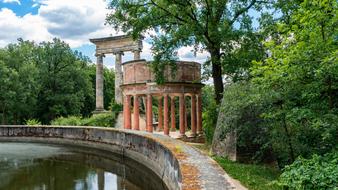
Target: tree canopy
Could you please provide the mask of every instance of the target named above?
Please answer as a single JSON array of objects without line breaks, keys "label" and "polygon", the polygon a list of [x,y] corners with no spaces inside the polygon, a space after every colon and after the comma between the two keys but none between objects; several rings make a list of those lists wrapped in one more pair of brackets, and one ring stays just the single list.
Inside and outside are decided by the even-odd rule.
[{"label": "tree canopy", "polygon": [[[153,66],[160,77],[165,64],[172,63],[177,54],[177,49],[183,46],[194,46],[196,51],[204,50],[210,53],[210,60],[206,62],[210,69],[213,80],[215,89],[215,100],[219,103],[222,97],[223,89],[223,74],[234,75],[236,79],[243,70],[239,68],[246,68],[252,58],[258,58],[261,56],[251,56],[250,53],[259,50],[258,45],[260,41],[254,32],[252,24],[253,19],[247,12],[252,9],[262,10],[263,6],[269,5],[269,2],[254,0],[238,0],[234,1],[222,0],[188,0],[184,1],[170,0],[138,0],[134,1],[126,0],[112,0],[110,8],[114,10],[107,18],[108,23],[112,25],[117,29],[121,29],[132,34],[136,37],[151,30],[157,33],[153,36],[153,44],[154,62]],[[244,55],[244,52],[248,54],[240,59],[232,55],[239,54]],[[235,51],[239,46],[245,51]]]},{"label": "tree canopy", "polygon": [[[3,124],[23,124],[26,120],[34,118],[45,124],[56,118],[61,116],[76,115],[88,116],[95,108],[95,65],[91,64],[90,60],[78,52],[74,51],[65,43],[58,39],[55,39],[51,42],[44,42],[37,44],[19,39],[19,43],[11,44],[0,50],[0,122]],[[105,80],[105,98],[104,105],[107,110],[113,100],[114,73],[106,68],[104,69]]]}]

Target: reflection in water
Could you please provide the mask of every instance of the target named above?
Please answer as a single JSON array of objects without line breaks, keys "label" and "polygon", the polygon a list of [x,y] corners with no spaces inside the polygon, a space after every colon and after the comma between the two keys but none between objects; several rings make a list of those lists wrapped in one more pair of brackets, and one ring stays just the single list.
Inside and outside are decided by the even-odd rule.
[{"label": "reflection in water", "polygon": [[0,143],[0,190],[70,190],[162,190],[166,190],[160,179],[153,172],[136,162],[117,155],[113,155],[113,160],[110,152],[108,160],[108,153],[104,153],[93,150],[76,147],[64,147],[52,145],[48,145],[28,143]]}]

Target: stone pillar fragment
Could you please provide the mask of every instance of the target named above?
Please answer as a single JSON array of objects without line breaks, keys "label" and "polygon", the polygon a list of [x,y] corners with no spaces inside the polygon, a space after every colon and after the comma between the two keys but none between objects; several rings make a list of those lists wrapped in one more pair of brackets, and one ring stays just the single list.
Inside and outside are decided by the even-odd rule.
[{"label": "stone pillar fragment", "polygon": [[162,97],[159,97],[158,100],[158,131],[162,131],[163,129],[163,108],[162,101]]},{"label": "stone pillar fragment", "polygon": [[123,52],[117,52],[119,53],[115,53],[116,58],[115,65],[115,102],[119,104],[122,104],[122,91],[120,86],[123,84],[123,80],[122,63],[122,58]]},{"label": "stone pillar fragment", "polygon": [[104,111],[104,96],[103,92],[104,88],[103,85],[104,81],[103,72],[103,60],[104,54],[97,54],[96,57],[97,57],[96,72],[96,110],[97,112]]},{"label": "stone pillar fragment", "polygon": [[164,133],[165,135],[169,135],[169,116],[168,101],[168,95],[164,95]]},{"label": "stone pillar fragment", "polygon": [[184,137],[185,135],[185,99],[184,94],[180,94],[179,99],[179,125],[180,137]]},{"label": "stone pillar fragment", "polygon": [[196,135],[197,128],[196,123],[196,114],[197,116],[196,109],[196,98],[195,94],[192,94],[191,99],[191,135],[195,137]]},{"label": "stone pillar fragment", "polygon": [[130,95],[126,95],[127,96],[124,96],[123,110],[124,116],[124,128],[127,129],[131,129],[131,111],[130,109],[131,97]]},{"label": "stone pillar fragment", "polygon": [[175,96],[171,96],[171,107],[170,105],[171,109],[171,131],[174,131],[172,132],[176,131],[176,124],[175,109]]},{"label": "stone pillar fragment", "polygon": [[140,55],[141,51],[139,50],[135,51],[133,51],[134,55],[134,60],[139,60],[140,59]]},{"label": "stone pillar fragment", "polygon": [[146,100],[147,108],[146,112],[147,118],[146,116],[147,120],[147,132],[151,132],[152,134],[153,130],[153,121],[152,106],[152,95],[148,94],[147,97],[147,102]]},{"label": "stone pillar fragment", "polygon": [[200,93],[198,96],[197,94],[197,134],[203,134],[202,127],[202,97]]},{"label": "stone pillar fragment", "polygon": [[135,130],[139,130],[139,99],[138,95],[135,95],[134,98],[134,106],[133,113],[134,111],[133,116],[133,129]]}]

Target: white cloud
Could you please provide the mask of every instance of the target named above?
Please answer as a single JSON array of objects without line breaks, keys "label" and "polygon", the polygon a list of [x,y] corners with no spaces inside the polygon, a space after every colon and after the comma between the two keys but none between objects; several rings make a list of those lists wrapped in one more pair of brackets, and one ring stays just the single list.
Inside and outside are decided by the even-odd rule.
[{"label": "white cloud", "polygon": [[16,3],[20,5],[21,5],[21,4],[19,0],[3,0],[3,3]]},{"label": "white cloud", "polygon": [[111,26],[104,26],[106,14],[111,10],[106,10],[107,4],[104,0],[100,0],[34,0],[34,6],[38,8],[38,14],[36,15],[28,14],[22,17],[16,15],[12,10],[6,8],[0,9],[0,28],[2,29],[0,32],[0,47],[12,42],[15,42],[17,38],[23,38],[26,40],[33,40],[38,42],[52,39],[54,37],[60,38],[68,43],[73,47],[77,47],[89,43],[89,38],[93,38],[107,36],[111,34],[115,35],[116,33]]}]

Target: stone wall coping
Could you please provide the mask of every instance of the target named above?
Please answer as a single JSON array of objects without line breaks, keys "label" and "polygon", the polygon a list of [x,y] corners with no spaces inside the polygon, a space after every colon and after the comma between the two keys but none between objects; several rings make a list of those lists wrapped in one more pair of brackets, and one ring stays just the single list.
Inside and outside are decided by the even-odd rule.
[{"label": "stone wall coping", "polygon": [[14,126],[8,125],[0,125],[0,141],[43,142],[51,143],[68,144],[84,146],[105,150],[112,151],[126,156],[137,161],[153,170],[162,179],[169,189],[178,190],[223,190],[234,189],[245,190],[245,188],[237,181],[229,177],[219,165],[212,159],[198,150],[181,141],[162,135],[149,133],[141,131],[135,131],[122,129],[95,127],[81,126],[30,126],[18,125]]}]

